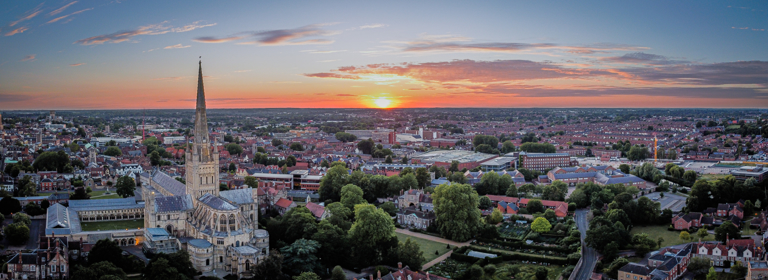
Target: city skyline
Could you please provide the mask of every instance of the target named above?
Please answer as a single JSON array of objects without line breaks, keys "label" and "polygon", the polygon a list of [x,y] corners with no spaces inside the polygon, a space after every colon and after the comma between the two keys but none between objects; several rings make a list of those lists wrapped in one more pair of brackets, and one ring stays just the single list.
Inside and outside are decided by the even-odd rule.
[{"label": "city skyline", "polygon": [[768,108],[768,32],[768,3],[753,1],[692,3],[667,3],[658,1],[639,3],[564,2],[550,3],[507,2],[423,2],[359,3],[355,2],[225,3],[219,5],[181,2],[150,3],[130,1],[105,3],[86,1],[4,3],[0,18],[0,43],[5,51],[0,54],[0,110],[45,109],[186,109],[196,102],[187,96],[195,90],[196,63],[201,55],[205,70],[209,108],[397,108],[428,107],[615,107],[675,107]]}]

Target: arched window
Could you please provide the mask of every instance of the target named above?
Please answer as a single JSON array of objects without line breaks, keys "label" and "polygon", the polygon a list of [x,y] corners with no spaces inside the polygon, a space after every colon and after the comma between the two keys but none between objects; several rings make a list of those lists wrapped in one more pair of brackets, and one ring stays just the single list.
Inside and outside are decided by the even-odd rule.
[{"label": "arched window", "polygon": [[236,247],[240,247],[240,241],[236,241]]},{"label": "arched window", "polygon": [[223,256],[220,256],[220,263],[223,263]]},{"label": "arched window", "polygon": [[206,266],[209,266],[210,264],[210,259],[206,259]]}]

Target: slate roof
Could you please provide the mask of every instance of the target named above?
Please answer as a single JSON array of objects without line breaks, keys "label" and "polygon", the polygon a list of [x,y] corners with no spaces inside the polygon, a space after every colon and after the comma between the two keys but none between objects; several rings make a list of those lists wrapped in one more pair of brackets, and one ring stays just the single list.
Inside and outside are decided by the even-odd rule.
[{"label": "slate roof", "polygon": [[249,204],[254,202],[252,195],[252,189],[248,188],[243,188],[245,189],[240,189],[224,191],[219,191],[219,196],[234,203],[239,204]]},{"label": "slate roof", "polygon": [[234,247],[233,249],[242,255],[247,255],[258,254],[262,251],[258,249],[251,246],[241,246],[239,247]]},{"label": "slate roof", "polygon": [[145,206],[137,203],[135,197],[130,197],[126,198],[107,199],[83,200],[69,200],[69,208],[76,211],[108,210],[118,210],[125,209],[142,208]]},{"label": "slate roof", "polygon": [[169,192],[175,196],[182,196],[186,194],[186,186],[180,182],[165,173],[161,171],[156,171],[153,175],[152,180],[161,187]]},{"label": "slate roof", "polygon": [[54,234],[65,235],[73,233],[78,233],[82,231],[80,225],[79,219],[76,212],[58,203],[52,205],[47,209],[46,226],[45,231],[46,235]]},{"label": "slate roof", "polygon": [[154,206],[155,212],[159,213],[179,211],[189,210],[193,208],[193,203],[191,195],[185,195],[183,196],[164,196],[156,197]]},{"label": "slate roof", "polygon": [[198,248],[208,248],[210,247],[214,245],[212,244],[206,240],[202,239],[191,239],[193,240],[189,240],[188,244]]},{"label": "slate roof", "polygon": [[201,203],[205,204],[214,209],[221,210],[236,210],[239,208],[228,201],[217,196],[215,196],[209,193],[207,193],[198,199]]},{"label": "slate roof", "polygon": [[634,274],[644,275],[648,275],[651,271],[651,269],[650,268],[646,266],[633,263],[629,263],[618,270],[621,272],[626,272]]}]

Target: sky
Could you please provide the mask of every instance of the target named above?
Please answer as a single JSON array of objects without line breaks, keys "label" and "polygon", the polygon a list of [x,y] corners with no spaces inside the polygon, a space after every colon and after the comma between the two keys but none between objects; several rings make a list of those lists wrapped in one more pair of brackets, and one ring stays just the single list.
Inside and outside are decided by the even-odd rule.
[{"label": "sky", "polygon": [[533,107],[664,107],[768,108],[768,1],[342,1],[97,1],[73,0],[36,1],[9,0],[0,2],[0,110],[194,108],[199,56],[202,60],[208,108],[282,108]]}]

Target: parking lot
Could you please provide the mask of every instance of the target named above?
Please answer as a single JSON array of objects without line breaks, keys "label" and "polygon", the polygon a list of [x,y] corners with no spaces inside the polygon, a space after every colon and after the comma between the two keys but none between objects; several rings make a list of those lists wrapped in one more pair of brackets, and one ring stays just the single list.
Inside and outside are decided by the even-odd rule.
[{"label": "parking lot", "polygon": [[682,211],[682,208],[686,206],[686,197],[680,195],[669,193],[664,193],[664,197],[660,197],[661,192],[655,192],[645,195],[645,196],[652,200],[661,203],[661,209],[669,209],[674,212],[678,212]]}]

